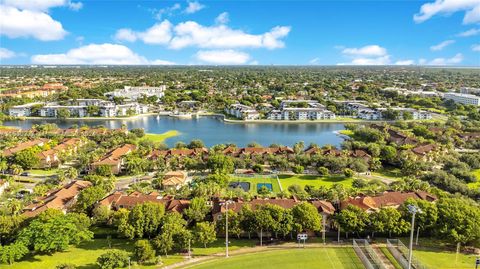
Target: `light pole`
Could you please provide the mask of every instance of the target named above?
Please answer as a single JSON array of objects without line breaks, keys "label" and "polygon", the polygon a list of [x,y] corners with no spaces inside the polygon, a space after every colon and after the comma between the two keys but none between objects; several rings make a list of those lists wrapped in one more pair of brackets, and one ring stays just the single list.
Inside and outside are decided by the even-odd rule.
[{"label": "light pole", "polygon": [[414,228],[415,217],[416,213],[421,213],[421,209],[413,205],[409,205],[407,206],[409,213],[411,213],[412,214],[411,229],[409,247],[409,252],[408,265],[408,269],[411,269],[412,267],[413,248],[413,244]]},{"label": "light pole", "polygon": [[229,247],[228,230],[228,205],[233,203],[233,201],[229,200],[224,201],[226,202],[221,203],[221,205],[225,205],[226,210],[225,219],[225,236],[226,252],[225,257],[228,258],[229,256]]}]

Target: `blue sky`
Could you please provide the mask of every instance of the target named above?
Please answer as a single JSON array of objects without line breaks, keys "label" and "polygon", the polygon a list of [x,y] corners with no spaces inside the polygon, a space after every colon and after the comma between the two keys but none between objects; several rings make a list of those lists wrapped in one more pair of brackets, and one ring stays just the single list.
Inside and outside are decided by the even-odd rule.
[{"label": "blue sky", "polygon": [[392,65],[396,64],[474,66],[480,66],[480,0],[388,1],[181,1],[151,1],[63,0],[0,0],[0,64],[176,64],[317,65]]}]

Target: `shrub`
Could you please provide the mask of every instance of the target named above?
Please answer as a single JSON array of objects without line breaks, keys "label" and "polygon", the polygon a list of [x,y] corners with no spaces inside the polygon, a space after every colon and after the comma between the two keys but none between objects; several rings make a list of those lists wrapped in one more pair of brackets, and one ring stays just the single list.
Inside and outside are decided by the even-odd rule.
[{"label": "shrub", "polygon": [[346,168],[345,170],[344,168],[344,173],[345,177],[349,178],[353,177],[354,173],[354,171],[348,168]]},{"label": "shrub", "polygon": [[317,173],[318,171],[319,175],[324,176],[328,176],[329,174],[329,170],[325,167],[319,167],[317,170]]},{"label": "shrub", "polygon": [[77,267],[74,264],[64,263],[58,265],[57,264],[56,269],[74,269]]},{"label": "shrub", "polygon": [[304,171],[304,167],[300,165],[297,165],[293,167],[292,170],[294,173],[299,174],[303,173]]},{"label": "shrub", "polygon": [[134,248],[133,255],[137,262],[141,264],[151,260],[155,257],[155,251],[152,246],[148,240],[138,240],[135,244]]},{"label": "shrub", "polygon": [[129,257],[128,255],[125,251],[117,250],[111,250],[99,256],[97,260],[97,263],[101,269],[110,269],[126,267],[128,264]]}]

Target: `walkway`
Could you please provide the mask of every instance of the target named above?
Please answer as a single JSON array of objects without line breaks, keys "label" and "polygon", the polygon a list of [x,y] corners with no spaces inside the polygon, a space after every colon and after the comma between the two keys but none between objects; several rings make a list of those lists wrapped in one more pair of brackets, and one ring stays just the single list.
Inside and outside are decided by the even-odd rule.
[{"label": "walkway", "polygon": [[395,267],[388,258],[387,258],[378,245],[371,245],[372,248],[380,260],[383,264],[385,269],[395,269]]}]

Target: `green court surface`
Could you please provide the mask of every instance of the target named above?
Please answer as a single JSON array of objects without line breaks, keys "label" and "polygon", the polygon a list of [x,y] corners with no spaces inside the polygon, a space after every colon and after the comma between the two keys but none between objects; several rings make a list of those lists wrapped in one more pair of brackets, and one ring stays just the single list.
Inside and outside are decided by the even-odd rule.
[{"label": "green court surface", "polygon": [[273,269],[311,269],[315,268],[324,269],[356,269],[364,268],[361,262],[354,252],[352,248],[344,247],[330,248],[313,248],[301,249],[276,250],[246,254],[236,256],[232,256],[228,259],[220,258],[184,268],[201,269],[239,269],[250,268]]},{"label": "green court surface", "polygon": [[250,187],[249,192],[251,192],[255,194],[257,193],[257,184],[271,184],[273,193],[277,193],[280,192],[280,187],[276,178],[277,177],[267,177],[263,178],[259,177],[247,177],[233,176],[231,181],[229,182],[246,182],[250,183]]}]

